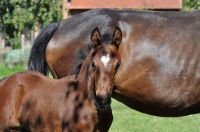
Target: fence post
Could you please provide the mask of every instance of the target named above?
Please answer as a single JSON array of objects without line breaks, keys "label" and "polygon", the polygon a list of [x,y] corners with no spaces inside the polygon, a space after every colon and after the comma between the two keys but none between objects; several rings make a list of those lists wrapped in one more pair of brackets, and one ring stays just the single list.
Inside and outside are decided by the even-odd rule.
[{"label": "fence post", "polygon": [[21,38],[22,49],[25,49],[25,35],[23,34],[22,33]]}]

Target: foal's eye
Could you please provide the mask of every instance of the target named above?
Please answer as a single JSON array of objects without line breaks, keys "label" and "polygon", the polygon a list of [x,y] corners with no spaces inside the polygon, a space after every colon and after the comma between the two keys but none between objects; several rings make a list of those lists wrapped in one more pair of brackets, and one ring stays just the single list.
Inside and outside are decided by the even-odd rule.
[{"label": "foal's eye", "polygon": [[94,62],[93,61],[91,65],[92,67],[92,71],[95,71],[96,70],[96,66]]},{"label": "foal's eye", "polygon": [[120,63],[121,62],[117,62],[115,66],[115,71],[117,71],[119,69]]}]

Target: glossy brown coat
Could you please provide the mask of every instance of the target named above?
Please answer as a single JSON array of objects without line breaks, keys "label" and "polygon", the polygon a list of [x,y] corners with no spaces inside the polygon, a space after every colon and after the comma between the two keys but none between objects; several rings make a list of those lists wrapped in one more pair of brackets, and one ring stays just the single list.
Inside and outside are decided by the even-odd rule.
[{"label": "glossy brown coat", "polygon": [[96,108],[94,101],[89,99],[88,95],[83,91],[86,89],[79,88],[75,85],[79,85],[77,81],[69,79],[68,77],[58,80],[49,79],[39,73],[35,72],[25,72],[21,73],[18,73],[9,77],[0,83],[0,98],[1,102],[0,109],[0,131],[12,131],[16,130],[21,131],[44,132],[48,132],[55,131],[53,132],[70,131],[93,131],[96,129],[98,121],[98,116]]}]

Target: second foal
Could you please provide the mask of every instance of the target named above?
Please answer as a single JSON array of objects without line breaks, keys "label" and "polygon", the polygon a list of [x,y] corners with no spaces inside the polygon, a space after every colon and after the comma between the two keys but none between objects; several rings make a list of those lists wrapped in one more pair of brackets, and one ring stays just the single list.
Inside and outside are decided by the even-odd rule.
[{"label": "second foal", "polygon": [[[111,94],[110,91],[105,88],[97,89],[96,84],[105,83],[105,80],[99,79],[105,73],[104,77],[110,80],[108,85],[113,86],[113,81],[120,59],[118,52],[118,45],[103,45],[99,42],[101,41],[100,34],[97,28],[95,28],[91,35],[93,45],[86,58],[83,62],[79,73],[76,78],[66,77],[58,80],[50,79],[36,72],[24,72],[15,74],[5,79],[0,82],[0,131],[21,131],[44,132],[59,132],[64,131],[71,132],[69,131],[77,132],[79,131],[84,132],[88,132],[100,130],[101,131],[108,131],[102,129],[99,123],[99,116],[97,108],[96,97],[99,92],[107,94]],[[113,43],[117,38],[119,32],[118,28],[116,28],[113,35]]]}]

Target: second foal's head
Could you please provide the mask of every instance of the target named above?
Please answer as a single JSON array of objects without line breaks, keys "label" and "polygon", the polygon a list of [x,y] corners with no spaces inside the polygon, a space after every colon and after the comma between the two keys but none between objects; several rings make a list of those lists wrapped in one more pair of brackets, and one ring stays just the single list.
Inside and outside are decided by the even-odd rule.
[{"label": "second foal's head", "polygon": [[[117,71],[120,65],[120,56],[118,52],[118,49],[122,39],[122,33],[119,27],[115,27],[112,37],[109,39],[104,40],[104,39],[97,28],[94,29],[91,34],[91,39],[92,45],[91,43],[91,48],[89,51],[89,59],[87,56],[88,61],[87,70],[87,75],[90,79],[88,80],[92,89],[90,89],[90,92],[93,92],[95,98],[95,102],[98,110],[105,110],[110,107],[111,99],[111,95],[113,90],[114,82],[114,78]],[[84,65],[83,63],[82,66]]]}]

